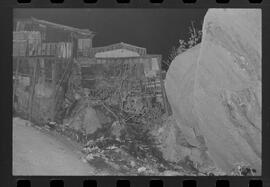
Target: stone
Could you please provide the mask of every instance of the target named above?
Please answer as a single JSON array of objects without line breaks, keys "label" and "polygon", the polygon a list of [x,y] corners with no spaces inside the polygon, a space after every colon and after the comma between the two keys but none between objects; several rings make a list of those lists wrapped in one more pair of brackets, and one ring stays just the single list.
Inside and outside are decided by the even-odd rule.
[{"label": "stone", "polygon": [[91,153],[86,156],[86,160],[90,161],[90,160],[94,159],[93,155]]},{"label": "stone", "polygon": [[95,109],[94,109],[91,107],[86,107],[82,109],[81,109],[71,121],[69,125],[72,128],[83,131],[84,130],[86,134],[93,134],[97,129],[102,127],[96,113]]},{"label": "stone", "polygon": [[[173,61],[168,71],[165,82],[165,86],[168,98],[172,109],[176,126],[179,130],[178,136],[171,132],[175,136],[168,136],[165,140],[175,145],[170,147],[178,147],[183,146],[192,156],[192,151],[196,150],[196,156],[190,160],[197,161],[203,161],[204,167],[210,166],[214,163],[216,167],[229,174],[235,163],[240,162],[248,163],[251,167],[256,169],[257,175],[261,175],[261,80],[261,10],[257,9],[209,9],[204,19],[203,28],[203,35],[201,44],[196,46],[177,56]],[[165,154],[171,154],[171,159],[176,159],[174,152],[177,152],[171,148],[171,152]],[[182,137],[178,142],[175,137]]]},{"label": "stone", "polygon": [[112,131],[111,131],[113,135],[114,135],[117,140],[120,140],[121,132],[121,131],[123,128],[119,121],[114,121],[116,122],[113,122],[111,129],[112,127]]},{"label": "stone", "polygon": [[145,167],[141,167],[136,170],[140,173],[146,172],[147,169]]},{"label": "stone", "polygon": [[163,175],[166,176],[181,176],[184,174],[176,171],[168,170],[167,170],[163,172]]},{"label": "stone", "polygon": [[133,167],[137,166],[136,165],[136,163],[134,161],[130,161],[130,165]]}]

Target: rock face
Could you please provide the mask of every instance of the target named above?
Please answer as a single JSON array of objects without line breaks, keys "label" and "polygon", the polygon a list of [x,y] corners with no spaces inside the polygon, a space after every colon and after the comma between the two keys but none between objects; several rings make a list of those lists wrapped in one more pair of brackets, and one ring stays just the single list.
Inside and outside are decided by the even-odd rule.
[{"label": "rock face", "polygon": [[193,111],[194,110],[193,99],[195,76],[198,56],[200,51],[200,45],[198,45],[180,55],[176,57],[171,65],[168,73],[165,84],[168,98],[170,102],[173,113],[172,119],[167,120],[163,127],[159,130],[157,134],[159,138],[162,143],[162,149],[163,155],[167,160],[174,161],[180,161],[184,158],[188,156],[192,160],[202,165],[213,165],[208,155],[204,137],[200,133],[198,129],[198,121],[196,116]]},{"label": "rock face", "polygon": [[165,83],[166,92],[173,111],[173,116],[180,130],[182,135],[189,143],[200,150],[204,146],[206,151],[219,169],[220,168],[230,174],[231,169],[237,164],[241,162],[249,165],[257,170],[257,174],[261,174],[261,11],[254,9],[210,9],[204,18],[202,43],[176,57],[169,69]]},{"label": "rock face", "polygon": [[91,134],[95,132],[98,129],[102,127],[102,120],[100,119],[98,114],[96,110],[88,104],[88,102],[81,100],[81,101],[77,103],[74,110],[72,111],[70,115],[71,117],[67,119],[65,119],[65,123],[69,124],[70,127],[74,129],[79,131],[83,129],[86,134]]}]

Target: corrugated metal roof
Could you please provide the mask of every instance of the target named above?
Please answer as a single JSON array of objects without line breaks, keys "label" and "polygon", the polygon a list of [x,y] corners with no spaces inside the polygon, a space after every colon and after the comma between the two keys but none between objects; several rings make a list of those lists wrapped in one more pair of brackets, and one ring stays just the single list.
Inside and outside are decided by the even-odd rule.
[{"label": "corrugated metal roof", "polygon": [[32,22],[42,25],[49,26],[47,27],[52,27],[57,29],[61,29],[72,32],[82,35],[89,36],[94,36],[95,34],[94,32],[89,30],[90,29],[81,29],[69,26],[64,25],[51,22],[39,19],[32,17],[28,19],[18,19],[15,21],[30,22],[28,21]]},{"label": "corrugated metal roof", "polygon": [[57,28],[67,30],[69,31],[78,33],[84,35],[94,35],[94,33],[88,29],[80,29],[73,27],[59,24],[47,21],[34,18],[30,18],[35,22],[36,22],[40,24],[43,24],[48,26]]}]

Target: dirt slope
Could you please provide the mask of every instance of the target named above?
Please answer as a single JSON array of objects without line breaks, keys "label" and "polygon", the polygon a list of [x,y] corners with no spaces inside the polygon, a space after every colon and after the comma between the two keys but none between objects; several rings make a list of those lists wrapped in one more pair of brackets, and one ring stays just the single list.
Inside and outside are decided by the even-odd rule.
[{"label": "dirt slope", "polygon": [[82,154],[79,154],[80,150],[77,146],[72,146],[71,142],[57,138],[48,134],[41,132],[34,128],[29,126],[25,126],[25,121],[17,118],[13,119],[13,175],[95,175],[95,170],[89,164],[85,163],[81,160]]},{"label": "dirt slope", "polygon": [[184,53],[179,55],[172,63],[167,75],[165,85],[169,101],[170,101],[177,124],[183,132],[183,136],[193,145],[206,146],[211,158],[215,163],[217,167],[221,168],[228,173],[237,163],[241,162],[252,165],[250,167],[256,168],[259,175],[261,171],[261,20],[261,14],[260,10],[252,9],[210,9],[205,16],[203,27],[203,37],[201,45],[189,50]]}]

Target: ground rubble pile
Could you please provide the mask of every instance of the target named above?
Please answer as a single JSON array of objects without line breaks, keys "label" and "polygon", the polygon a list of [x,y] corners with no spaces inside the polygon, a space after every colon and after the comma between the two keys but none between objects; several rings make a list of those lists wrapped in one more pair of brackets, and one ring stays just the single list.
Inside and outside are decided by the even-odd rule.
[{"label": "ground rubble pile", "polygon": [[[163,154],[156,143],[156,137],[151,134],[152,129],[163,124],[163,114],[159,107],[145,108],[138,113],[132,113],[122,110],[108,102],[104,101],[97,104],[94,104],[86,98],[82,98],[70,112],[70,118],[63,120],[63,125],[58,125],[55,130],[76,141],[80,142],[84,147],[83,151],[86,155],[85,160],[98,169],[101,168],[106,168],[113,173],[131,174],[152,175],[184,175],[191,172],[184,171],[181,167],[174,166],[176,165],[167,161],[163,158]],[[92,126],[97,127],[92,131],[87,131],[87,129],[93,129]]]},{"label": "ground rubble pile", "polygon": [[144,124],[138,123],[139,119],[134,117],[133,120],[121,124],[120,122],[114,122],[109,130],[111,132],[110,136],[105,137],[104,135],[98,137],[93,135],[91,139],[85,144],[83,151],[86,155],[86,159],[90,164],[95,165],[98,169],[100,162],[107,163],[108,165],[124,174],[137,175],[184,175],[188,172],[185,172],[182,167],[175,166],[174,164],[167,161],[163,158],[162,154],[155,143],[155,139],[149,134],[149,129],[145,128]]},{"label": "ground rubble pile", "polygon": [[[78,106],[80,113],[74,111],[73,117],[68,120],[72,125],[66,123],[58,124],[54,127],[49,128],[54,130],[61,134],[66,136],[71,139],[78,142],[85,147],[81,150],[85,155],[84,161],[88,162],[90,165],[95,166],[97,170],[104,169],[115,175],[127,174],[132,175],[212,175],[223,175],[223,173],[215,168],[206,168],[197,163],[194,159],[186,154],[180,154],[180,160],[171,160],[166,156],[166,152],[173,152],[174,146],[180,142],[167,140],[173,137],[181,136],[175,126],[171,121],[172,116],[165,115],[156,109],[149,108],[138,114],[131,114],[114,107],[107,104],[91,106],[90,111],[86,101],[82,101]],[[88,133],[84,128],[87,124],[97,126],[88,120],[94,118],[98,118],[100,125],[93,133]],[[79,120],[77,116],[82,116],[83,120]],[[162,147],[169,147],[169,149],[163,149]],[[185,146],[179,148],[185,150]],[[84,120],[86,115],[90,116]],[[173,134],[169,133],[176,132]]]},{"label": "ground rubble pile", "polygon": [[[123,113],[117,117],[122,120],[112,122],[111,124],[104,125],[92,134],[87,134],[81,130],[72,128],[66,124],[59,124],[39,126],[25,120],[25,124],[29,126],[30,125],[40,130],[44,129],[49,130],[53,130],[60,134],[80,143],[83,147],[82,151],[85,156],[83,160],[96,168],[97,170],[108,171],[110,175],[141,175],[172,176],[186,175],[187,176],[199,176],[219,176],[229,174],[214,166],[205,167],[188,155],[184,156],[179,161],[173,161],[164,155],[165,152],[170,150],[162,149],[162,146],[172,144],[176,145],[177,143],[173,141],[165,142],[164,144],[164,137],[165,135],[165,140],[173,136],[181,136],[175,126],[173,116],[155,115],[129,115]],[[255,175],[257,171],[248,164],[242,162],[235,165],[230,174],[230,175],[245,176],[251,176]],[[183,144],[183,142],[178,142],[178,143]],[[174,133],[170,134],[172,130]]]}]

